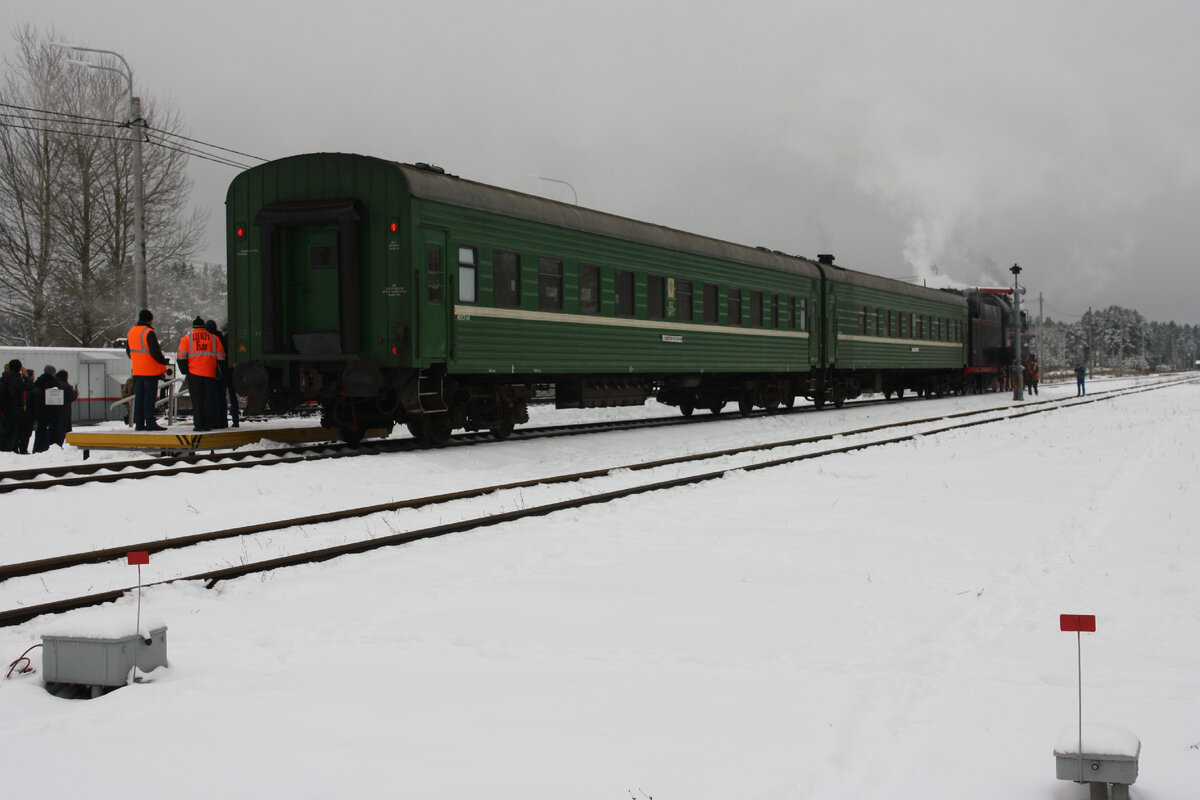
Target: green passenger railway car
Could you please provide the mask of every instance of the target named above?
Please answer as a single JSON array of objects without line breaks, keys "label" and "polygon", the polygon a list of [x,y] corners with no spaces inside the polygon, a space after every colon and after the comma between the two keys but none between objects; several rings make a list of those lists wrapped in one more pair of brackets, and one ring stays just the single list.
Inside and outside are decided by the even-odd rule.
[{"label": "green passenger railway car", "polygon": [[237,175],[228,192],[230,358],[236,387],[253,408],[288,409],[313,400],[321,405],[325,423],[353,442],[368,428],[404,422],[417,437],[441,443],[456,429],[489,430],[502,439],[527,418],[527,404],[538,390],[551,390],[559,408],[640,404],[653,396],[690,414],[697,408],[718,411],[732,401],[743,411],[791,405],[796,397],[837,404],[864,391],[939,392],[959,390],[965,361],[967,308],[964,297],[845,270],[825,256],[816,261],[716,240],[465,180],[435,168],[346,154],[307,154],[269,162]]}]

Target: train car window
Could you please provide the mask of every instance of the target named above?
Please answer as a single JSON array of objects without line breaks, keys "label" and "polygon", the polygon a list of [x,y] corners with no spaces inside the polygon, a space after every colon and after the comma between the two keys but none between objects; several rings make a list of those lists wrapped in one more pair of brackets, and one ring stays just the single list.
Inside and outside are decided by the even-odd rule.
[{"label": "train car window", "polygon": [[862,306],[858,312],[858,332],[864,335],[867,331],[867,310],[866,306]]},{"label": "train car window", "polygon": [[563,264],[561,260],[542,257],[539,261],[539,310],[560,311],[563,307],[562,289],[563,285]]},{"label": "train car window", "polygon": [[615,312],[617,316],[634,317],[634,276],[631,271],[617,269],[614,274],[615,306]]},{"label": "train car window", "polygon": [[683,280],[676,280],[676,286],[677,308],[677,320],[681,322],[693,322],[693,285],[691,281]]},{"label": "train car window", "polygon": [[788,318],[787,327],[793,330],[797,329],[798,325],[797,312],[797,304],[795,296],[788,296]]},{"label": "train car window", "polygon": [[521,277],[520,258],[518,254],[506,251],[496,250],[494,254],[493,276],[494,280],[494,302],[497,307],[519,307],[521,303]]},{"label": "train car window", "polygon": [[878,335],[885,335],[885,331],[883,327],[883,317],[881,309],[877,308],[875,310],[875,328],[874,332]]},{"label": "train car window", "polygon": [[940,318],[933,317],[931,320],[931,328],[932,332],[931,337],[934,341],[940,340],[941,336],[940,326],[941,322]]},{"label": "train car window", "polygon": [[459,302],[468,303],[477,303],[477,257],[476,248],[469,246],[460,246],[458,251],[459,255],[459,276],[458,280],[459,294]]},{"label": "train car window", "polygon": [[742,326],[742,312],[741,289],[732,287],[728,290],[727,301],[727,324],[734,326]]},{"label": "train car window", "polygon": [[904,312],[900,312],[898,316],[898,336],[905,339],[907,335],[905,325],[907,316]]},{"label": "train car window", "polygon": [[800,298],[798,328],[803,331],[808,331],[808,298]]},{"label": "train car window", "polygon": [[887,328],[885,334],[886,336],[890,337],[894,336],[893,321],[893,311],[889,309],[887,312]]},{"label": "train car window", "polygon": [[749,325],[752,327],[763,327],[763,293],[760,291],[750,291],[750,306]]},{"label": "train car window", "polygon": [[579,267],[579,309],[581,313],[590,314],[600,314],[600,269],[597,265],[581,263]]},{"label": "train car window", "polygon": [[780,299],[778,294],[773,294],[771,301],[771,327],[777,329],[781,327],[780,322]]},{"label": "train car window", "polygon": [[427,244],[427,255],[426,278],[428,300],[432,302],[440,302],[442,298],[442,249],[440,245]]},{"label": "train car window", "polygon": [[718,311],[719,293],[717,285],[713,284],[705,283],[703,289],[704,294],[703,299],[704,306],[703,311],[703,322],[715,325],[718,321]]},{"label": "train car window", "polygon": [[665,319],[665,277],[652,275],[647,277],[647,319],[658,320]]}]

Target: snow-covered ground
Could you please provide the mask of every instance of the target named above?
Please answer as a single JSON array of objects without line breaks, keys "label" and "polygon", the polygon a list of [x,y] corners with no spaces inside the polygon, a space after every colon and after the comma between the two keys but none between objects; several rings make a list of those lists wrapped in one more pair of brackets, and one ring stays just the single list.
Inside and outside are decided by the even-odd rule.
[{"label": "snow-covered ground", "polygon": [[[1084,718],[1129,728],[1142,739],[1140,776],[1130,796],[1147,800],[1195,797],[1200,768],[1200,549],[1196,520],[1200,487],[1200,385],[1191,384],[720,480],[203,588],[196,584],[155,587],[143,597],[143,618],[167,624],[170,668],[94,701],[64,700],[44,693],[38,673],[0,683],[0,756],[7,795],[121,798],[146,792],[172,797],[673,798],[934,798],[1083,800],[1087,788],[1056,779],[1052,752],[1062,730],[1076,723],[1076,636],[1058,631],[1059,613],[1096,614],[1098,632],[1083,635]],[[1006,404],[1004,394],[902,403],[644,431],[408,453],[0,495],[0,560],[8,562],[526,478]],[[500,502],[533,505],[550,498],[540,490],[448,508],[400,512],[238,542],[221,558],[255,560],[283,538],[353,538],[435,525],[449,513],[479,514]],[[134,625],[134,600],[0,629],[0,660],[6,665],[47,633]],[[0,583],[0,608],[47,601],[52,586]],[[186,568],[189,555],[160,554],[142,571],[146,581]],[[93,567],[96,584],[135,582],[136,569],[121,562]],[[0,456],[0,470],[80,458],[57,451],[35,457]],[[584,415],[544,410],[535,423],[567,422]],[[1074,385],[1043,386],[1042,396],[1074,396]],[[1092,392],[1121,384],[1092,381]]]}]

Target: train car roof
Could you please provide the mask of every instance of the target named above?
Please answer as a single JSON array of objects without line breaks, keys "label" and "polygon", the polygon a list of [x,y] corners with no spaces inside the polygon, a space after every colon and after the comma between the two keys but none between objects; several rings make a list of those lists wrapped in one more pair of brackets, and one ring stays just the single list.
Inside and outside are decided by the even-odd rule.
[{"label": "train car roof", "polygon": [[293,156],[279,161],[326,156],[368,160],[393,167],[400,172],[414,197],[622,240],[732,262],[816,278],[824,274],[829,280],[932,301],[965,306],[965,298],[939,290],[905,283],[765,248],[742,245],[477,182],[452,175],[437,167],[421,164],[409,164],[356,154],[322,153]]},{"label": "train car roof", "polygon": [[479,210],[666,249],[819,278],[818,264],[810,260],[765,249],[750,247],[535,196],[472,181],[420,166],[392,162],[404,175],[413,196]]},{"label": "train car roof", "polygon": [[815,277],[822,272],[831,280],[949,304],[966,305],[963,298],[942,291],[914,285],[767,249],[746,246],[505,189],[449,175],[435,168],[392,162],[402,171],[413,195],[417,197],[611,237],[720,259]]},{"label": "train car roof", "polygon": [[920,286],[844,268],[836,265],[822,265],[827,271],[827,276],[830,280],[843,282],[851,285],[865,287],[916,298],[958,306],[965,308],[967,304],[965,296],[951,291]]}]

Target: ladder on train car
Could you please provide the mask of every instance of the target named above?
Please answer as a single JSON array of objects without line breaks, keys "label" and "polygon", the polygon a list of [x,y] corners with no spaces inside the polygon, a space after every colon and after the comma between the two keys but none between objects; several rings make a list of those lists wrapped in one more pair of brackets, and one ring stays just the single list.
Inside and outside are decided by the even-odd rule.
[{"label": "ladder on train car", "polygon": [[418,385],[418,401],[424,414],[446,413],[448,409],[443,394],[444,370],[435,368],[434,370],[420,370]]}]

